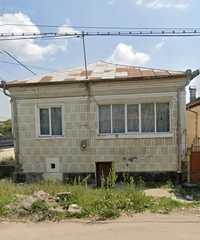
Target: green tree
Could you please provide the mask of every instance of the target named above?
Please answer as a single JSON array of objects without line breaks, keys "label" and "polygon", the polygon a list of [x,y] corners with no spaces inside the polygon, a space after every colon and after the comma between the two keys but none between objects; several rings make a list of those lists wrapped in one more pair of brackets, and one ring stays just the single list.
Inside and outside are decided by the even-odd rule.
[{"label": "green tree", "polygon": [[0,135],[7,136],[11,136],[12,134],[12,124],[10,119],[5,121],[0,125]]}]

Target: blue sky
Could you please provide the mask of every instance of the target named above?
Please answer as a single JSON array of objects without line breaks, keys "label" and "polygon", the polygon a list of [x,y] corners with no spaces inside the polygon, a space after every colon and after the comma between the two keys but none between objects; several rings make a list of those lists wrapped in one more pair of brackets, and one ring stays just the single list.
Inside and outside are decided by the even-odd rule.
[{"label": "blue sky", "polygon": [[[66,28],[73,31],[68,25],[91,26],[141,27],[200,27],[200,21],[199,14],[200,2],[197,0],[61,0],[57,1],[53,0],[28,0],[0,0],[0,24],[7,23],[42,24],[57,25],[61,28],[50,29],[46,28],[39,28],[35,26],[27,27],[0,27],[0,32],[24,32],[61,31]],[[200,46],[199,48],[200,38],[146,38],[120,37],[101,37],[86,39],[87,57],[89,62],[93,62],[101,59],[121,63],[151,67],[181,70],[200,68]],[[0,50],[4,49],[12,53],[22,61],[29,66],[36,66],[47,68],[43,70],[36,68],[31,68],[38,74],[55,70],[81,65],[83,64],[82,49],[81,41],[77,39],[44,41],[35,40],[19,42],[20,41],[0,42]],[[9,64],[4,62],[14,62],[7,56],[0,54],[0,77],[7,81],[15,79],[31,78],[33,76],[21,67],[14,64]],[[10,117],[9,100],[0,91],[0,119]],[[198,77],[192,84],[198,86]]]}]

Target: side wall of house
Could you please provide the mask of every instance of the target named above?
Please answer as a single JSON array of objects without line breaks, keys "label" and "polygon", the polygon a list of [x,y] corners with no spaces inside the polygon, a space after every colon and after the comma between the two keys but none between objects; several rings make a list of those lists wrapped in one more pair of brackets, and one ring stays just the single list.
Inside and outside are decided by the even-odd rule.
[{"label": "side wall of house", "polygon": [[190,147],[191,147],[192,143],[196,136],[199,137],[200,137],[200,106],[197,106],[190,109],[190,110],[188,109],[186,113],[186,119],[187,137],[187,146]]},{"label": "side wall of house", "polygon": [[[127,171],[132,172],[176,172],[178,169],[177,122],[177,95],[177,89],[181,89],[181,92],[184,97],[184,83],[183,79],[178,80],[164,80],[159,81],[140,82],[114,83],[100,83],[91,85],[89,95],[84,84],[70,84],[50,86],[22,88],[14,88],[10,90],[16,97],[17,105],[19,140],[18,139],[19,151],[19,158],[24,172],[40,172],[47,176],[55,175],[61,179],[63,173],[95,173],[95,162],[102,162],[111,161],[115,163],[115,168],[117,172],[123,172]],[[125,135],[99,136],[97,132],[98,124],[98,104],[127,103],[166,102],[170,102],[170,121],[171,129],[170,133],[157,135],[137,136]],[[42,138],[37,136],[37,108],[42,104],[53,105],[55,104],[63,106],[64,113],[64,137],[54,138]],[[59,164],[59,171],[56,173],[51,173],[47,171],[47,165],[48,159],[55,159]],[[87,140],[88,146],[85,150],[81,150],[81,140]],[[185,131],[184,120],[181,123],[181,133]],[[181,98],[181,104],[183,105],[184,98]]]}]

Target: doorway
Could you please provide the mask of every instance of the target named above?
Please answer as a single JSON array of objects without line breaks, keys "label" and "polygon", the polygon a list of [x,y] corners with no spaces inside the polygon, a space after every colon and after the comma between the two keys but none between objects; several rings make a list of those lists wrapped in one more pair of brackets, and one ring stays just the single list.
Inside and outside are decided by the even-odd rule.
[{"label": "doorway", "polygon": [[107,177],[108,177],[112,170],[112,162],[96,162],[96,179],[97,187],[101,187],[102,182],[102,178],[104,178],[106,182]]}]

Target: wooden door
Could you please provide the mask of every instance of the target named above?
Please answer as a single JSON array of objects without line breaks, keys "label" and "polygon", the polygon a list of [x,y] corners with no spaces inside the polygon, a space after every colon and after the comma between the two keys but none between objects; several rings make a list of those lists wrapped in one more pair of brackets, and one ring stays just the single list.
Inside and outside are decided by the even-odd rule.
[{"label": "wooden door", "polygon": [[190,167],[191,182],[196,183],[200,183],[200,152],[191,152]]},{"label": "wooden door", "polygon": [[106,182],[107,177],[108,177],[112,170],[112,162],[97,162],[96,165],[96,182],[98,187],[100,187],[101,186],[102,178],[104,178]]}]

